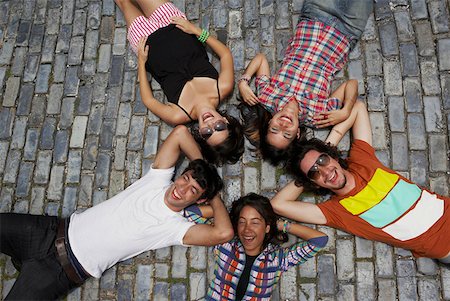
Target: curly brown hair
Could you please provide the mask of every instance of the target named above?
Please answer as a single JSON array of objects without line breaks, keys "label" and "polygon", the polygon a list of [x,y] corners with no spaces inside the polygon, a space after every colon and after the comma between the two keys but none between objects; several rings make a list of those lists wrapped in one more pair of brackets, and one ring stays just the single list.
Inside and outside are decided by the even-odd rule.
[{"label": "curly brown hair", "polygon": [[302,186],[307,191],[313,191],[318,194],[329,194],[330,190],[320,187],[308,178],[306,174],[301,170],[300,165],[301,162],[307,153],[312,150],[327,154],[334,159],[338,161],[342,168],[347,169],[348,167],[347,161],[341,158],[341,154],[337,147],[331,144],[316,138],[311,139],[302,141],[302,142],[293,144],[290,150],[289,158],[288,158],[286,166],[288,173],[294,177],[296,186]]}]

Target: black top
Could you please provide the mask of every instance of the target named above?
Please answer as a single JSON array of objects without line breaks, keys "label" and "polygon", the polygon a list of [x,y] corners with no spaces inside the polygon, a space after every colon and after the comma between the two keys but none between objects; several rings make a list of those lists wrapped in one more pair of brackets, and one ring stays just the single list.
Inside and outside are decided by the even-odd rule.
[{"label": "black top", "polygon": [[245,266],[238,283],[236,291],[236,301],[240,301],[244,297],[249,281],[249,280],[251,269],[255,260],[259,255],[253,256],[247,255],[246,253],[246,259]]},{"label": "black top", "polygon": [[149,36],[146,43],[149,45],[149,55],[145,67],[157,81],[161,86],[169,102],[173,103],[178,105],[179,98],[183,88],[186,83],[196,77],[207,77],[218,80],[218,72],[209,61],[205,48],[195,35],[188,34],[179,29],[173,24],[171,24],[156,31]]}]

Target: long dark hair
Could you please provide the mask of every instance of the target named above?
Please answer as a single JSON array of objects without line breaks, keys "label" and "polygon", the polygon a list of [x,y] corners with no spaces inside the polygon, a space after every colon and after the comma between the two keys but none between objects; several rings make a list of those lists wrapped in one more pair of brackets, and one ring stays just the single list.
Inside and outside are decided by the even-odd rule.
[{"label": "long dark hair", "polygon": [[304,126],[300,126],[300,137],[296,139],[284,149],[277,148],[267,142],[267,135],[270,121],[272,117],[271,113],[266,110],[260,105],[250,106],[243,102],[241,102],[238,107],[240,109],[243,121],[244,134],[252,145],[256,148],[251,151],[257,151],[264,160],[275,166],[281,163],[285,163],[292,147],[295,142],[300,142],[306,139],[306,129]]},{"label": "long dark hair", "polygon": [[330,190],[322,188],[317,185],[307,177],[300,168],[300,164],[305,156],[309,151],[314,150],[320,153],[325,153],[334,159],[338,161],[342,168],[347,169],[348,167],[346,160],[342,159],[339,151],[336,146],[332,145],[321,140],[316,138],[312,138],[312,139],[293,144],[290,150],[289,158],[286,165],[288,173],[290,173],[294,177],[296,186],[302,186],[307,191],[313,191],[319,194],[326,194],[330,193]]},{"label": "long dark hair", "polygon": [[278,230],[277,225],[277,221],[278,217],[275,213],[269,199],[266,197],[259,195],[255,193],[250,193],[240,198],[232,203],[232,207],[230,212],[230,216],[234,231],[237,235],[237,227],[241,211],[245,206],[249,206],[255,209],[263,218],[266,224],[270,226],[269,233],[266,234],[263,244],[263,248],[265,248],[269,242],[276,244],[280,244],[287,241],[288,239],[287,235]]},{"label": "long dark hair", "polygon": [[227,128],[229,133],[228,137],[221,143],[215,146],[209,145],[206,140],[201,137],[199,133],[198,123],[193,124],[190,128],[191,133],[200,147],[203,156],[207,161],[216,165],[233,164],[237,162],[244,152],[244,137],[243,128],[240,122],[235,118],[223,111],[217,111],[228,120]]}]

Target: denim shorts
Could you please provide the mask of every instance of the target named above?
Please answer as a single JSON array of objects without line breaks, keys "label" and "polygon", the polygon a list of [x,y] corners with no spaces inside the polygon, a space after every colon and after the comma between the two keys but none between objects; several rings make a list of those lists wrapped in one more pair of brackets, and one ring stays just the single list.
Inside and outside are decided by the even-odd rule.
[{"label": "denim shorts", "polygon": [[353,48],[361,36],[365,28],[369,16],[373,10],[373,0],[305,0],[302,10],[301,19],[306,19],[319,21],[338,30],[348,38],[351,44],[351,48]]}]

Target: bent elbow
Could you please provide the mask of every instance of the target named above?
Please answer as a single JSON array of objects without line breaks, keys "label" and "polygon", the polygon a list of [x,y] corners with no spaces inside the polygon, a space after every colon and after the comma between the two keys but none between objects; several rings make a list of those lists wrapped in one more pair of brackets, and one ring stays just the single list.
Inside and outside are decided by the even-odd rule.
[{"label": "bent elbow", "polygon": [[220,232],[219,237],[220,243],[224,243],[229,241],[233,239],[234,235],[234,232],[232,228],[231,227],[226,229],[225,229]]}]

